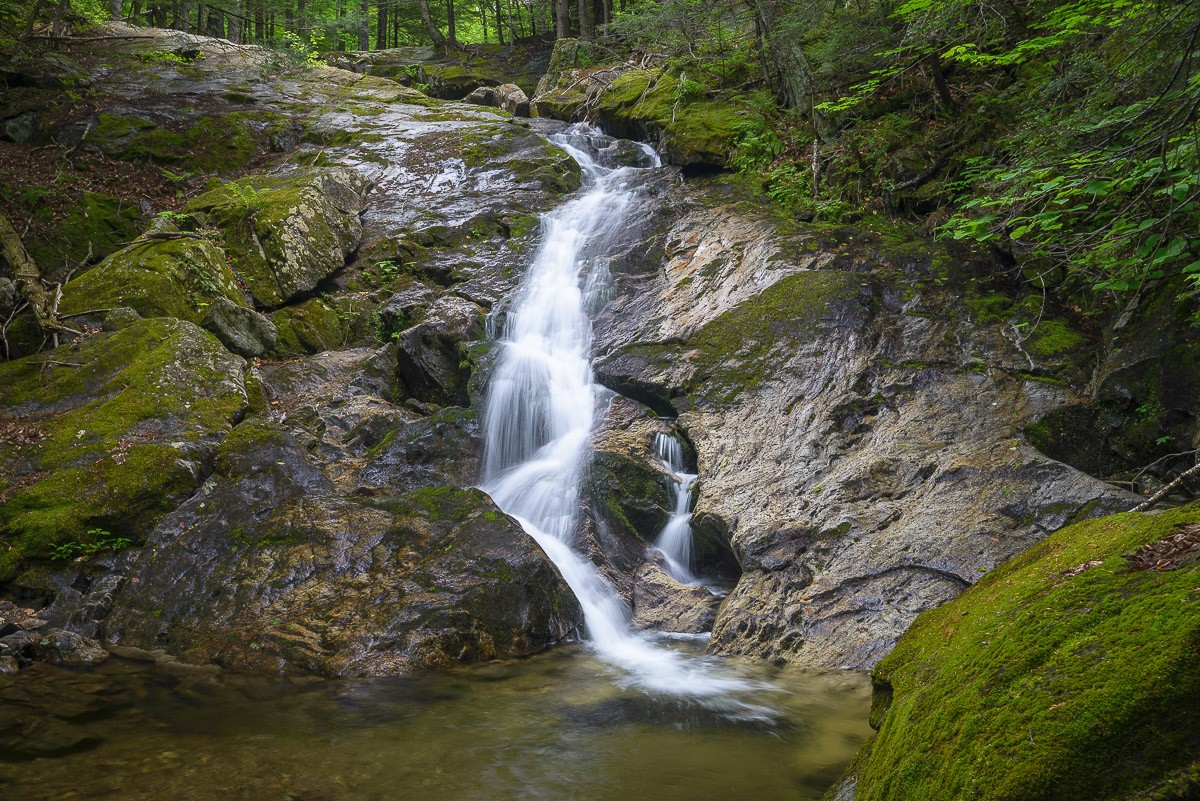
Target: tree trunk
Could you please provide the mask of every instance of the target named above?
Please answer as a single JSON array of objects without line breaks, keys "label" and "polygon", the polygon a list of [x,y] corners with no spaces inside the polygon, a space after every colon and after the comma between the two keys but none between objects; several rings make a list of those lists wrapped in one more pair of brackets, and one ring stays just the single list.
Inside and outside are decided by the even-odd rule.
[{"label": "tree trunk", "polygon": [[376,44],[375,50],[383,50],[387,48],[388,36],[388,16],[387,3],[382,0],[378,3],[377,10]]},{"label": "tree trunk", "polygon": [[243,44],[243,21],[241,17],[243,9],[241,0],[232,0],[229,16],[228,25],[228,40],[236,44]]},{"label": "tree trunk", "polygon": [[428,0],[418,0],[418,10],[424,26],[435,48],[443,51],[446,47],[446,39],[434,22],[431,16],[429,8]]},{"label": "tree trunk", "polygon": [[52,24],[52,35],[57,37],[62,35],[64,20],[66,14],[70,7],[70,0],[58,0],[55,11]]},{"label": "tree trunk", "polygon": [[579,38],[585,41],[590,41],[594,39],[595,32],[594,25],[594,11],[593,0],[577,0],[577,7],[579,19],[579,29],[580,33]]},{"label": "tree trunk", "polygon": [[114,20],[118,20],[122,18],[123,3],[122,0],[110,0],[109,7],[110,18]]},{"label": "tree trunk", "polygon": [[30,257],[23,244],[19,235],[6,216],[0,212],[0,253],[9,264],[13,274],[17,288],[32,310],[38,325],[45,334],[53,339],[56,346],[58,333],[72,330],[63,325],[56,312],[56,296],[47,290],[42,280],[40,270]]},{"label": "tree trunk", "polygon": [[570,5],[569,0],[556,0],[556,38],[561,39],[566,38],[570,38],[571,33],[570,16]]},{"label": "tree trunk", "polygon": [[360,7],[360,16],[358,28],[358,51],[364,51],[369,50],[370,42],[370,9],[369,0],[361,0]]},{"label": "tree trunk", "polygon": [[446,0],[446,4],[448,25],[447,39],[450,48],[457,49],[458,45],[456,34],[456,24],[454,0]]}]

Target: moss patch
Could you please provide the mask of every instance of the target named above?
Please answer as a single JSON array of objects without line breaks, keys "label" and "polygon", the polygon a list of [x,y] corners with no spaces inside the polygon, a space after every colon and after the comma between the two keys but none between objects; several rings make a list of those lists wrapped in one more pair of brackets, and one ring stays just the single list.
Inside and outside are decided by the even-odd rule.
[{"label": "moss patch", "polygon": [[119,251],[65,286],[61,310],[71,314],[97,309],[125,306],[132,308],[144,317],[174,317],[198,323],[204,316],[211,301],[218,297],[224,297],[241,306],[249,305],[220,248],[204,239],[181,238],[138,242]]},{"label": "moss patch", "polygon": [[597,105],[597,112],[605,128],[620,135],[642,138],[639,134],[660,137],[670,161],[682,165],[697,164],[724,167],[732,152],[740,126],[755,118],[755,112],[736,98],[716,99],[688,94],[677,78],[657,70],[635,70],[619,76],[601,96]]},{"label": "moss patch", "polygon": [[275,358],[284,358],[320,352],[338,346],[343,341],[343,330],[337,311],[320,298],[314,298],[298,305],[286,307],[273,313],[271,319],[277,330],[277,344],[271,355]]},{"label": "moss patch", "polygon": [[1196,765],[1200,744],[1200,566],[1194,562],[1168,572],[1132,570],[1124,555],[1167,536],[1183,524],[1200,521],[1200,504],[1156,514],[1130,513],[1091,520],[1065,528],[992,573],[953,602],[923,614],[873,674],[882,689],[874,716],[883,722],[866,758],[856,762],[859,801],[922,799],[1100,800],[1139,797],[1193,799],[1200,788]]},{"label": "moss patch", "polygon": [[851,298],[861,290],[862,275],[838,271],[805,271],[785,277],[766,289],[757,297],[742,303],[705,325],[688,343],[696,370],[692,384],[703,382],[705,398],[727,403],[744,390],[754,387],[769,377],[771,366],[767,356],[776,349],[804,341],[819,331],[834,302]]},{"label": "moss patch", "polygon": [[103,529],[137,539],[200,482],[199,465],[246,408],[241,359],[230,355],[217,340],[191,324],[168,318],[137,321],[125,328],[44,354],[0,365],[0,405],[15,417],[1,421],[5,432],[0,451],[0,581],[10,578],[24,559],[47,557],[55,546],[71,542],[87,542],[89,529]]}]

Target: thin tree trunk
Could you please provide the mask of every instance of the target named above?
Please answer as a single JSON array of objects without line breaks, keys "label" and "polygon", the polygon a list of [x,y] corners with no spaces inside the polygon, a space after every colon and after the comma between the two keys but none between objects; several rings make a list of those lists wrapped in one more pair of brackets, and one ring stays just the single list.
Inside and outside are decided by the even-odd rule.
[{"label": "thin tree trunk", "polygon": [[228,40],[236,44],[243,44],[243,23],[241,16],[243,10],[241,0],[232,0],[228,23]]},{"label": "thin tree trunk", "polygon": [[387,48],[388,30],[388,15],[387,4],[384,0],[380,0],[377,7],[376,50],[383,50]]},{"label": "thin tree trunk", "polygon": [[122,12],[123,4],[122,0],[110,0],[109,5],[110,18],[114,20],[118,20],[122,18]]},{"label": "thin tree trunk", "polygon": [[577,0],[577,7],[579,18],[580,39],[586,41],[590,41],[594,39],[594,19],[593,0]]},{"label": "thin tree trunk", "polygon": [[418,0],[418,10],[424,26],[435,48],[443,51],[446,47],[446,39],[434,22],[432,18],[427,0]]},{"label": "thin tree trunk", "polygon": [[360,7],[360,16],[358,28],[358,51],[364,51],[369,50],[370,42],[370,9],[369,0],[361,0]]},{"label": "thin tree trunk", "polygon": [[447,39],[450,47],[454,49],[458,49],[458,44],[456,34],[456,24],[454,0],[446,0],[446,4],[448,25]]},{"label": "thin tree trunk", "polygon": [[70,7],[70,0],[58,0],[55,11],[52,23],[52,35],[57,37],[62,35],[64,18]]}]

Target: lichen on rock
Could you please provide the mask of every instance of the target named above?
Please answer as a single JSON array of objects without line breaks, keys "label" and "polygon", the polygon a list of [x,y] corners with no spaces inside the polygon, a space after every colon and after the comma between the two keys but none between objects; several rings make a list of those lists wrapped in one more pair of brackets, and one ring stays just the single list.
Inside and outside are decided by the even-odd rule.
[{"label": "lichen on rock", "polygon": [[223,231],[227,251],[234,256],[236,268],[256,302],[270,309],[278,307],[315,288],[325,278],[344,265],[346,257],[356,248],[362,232],[359,216],[371,183],[357,171],[342,168],[301,170],[286,176],[259,175],[227,183],[188,202],[185,211],[203,215]]}]

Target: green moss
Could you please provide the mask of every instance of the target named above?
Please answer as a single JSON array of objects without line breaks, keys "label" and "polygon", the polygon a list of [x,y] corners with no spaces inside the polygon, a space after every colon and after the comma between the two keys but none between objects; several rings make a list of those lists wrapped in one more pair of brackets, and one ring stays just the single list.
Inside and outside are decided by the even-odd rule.
[{"label": "green moss", "polygon": [[[24,238],[31,257],[40,265],[90,264],[111,254],[122,244],[135,238],[139,234],[142,215],[138,203],[101,193],[83,192],[68,202],[63,213],[47,218],[47,226]],[[49,214],[49,206],[39,201],[35,207]]]},{"label": "green moss", "polygon": [[247,405],[239,378],[242,361],[229,355],[215,338],[187,323],[163,318],[139,321],[115,332],[96,335],[80,344],[0,365],[0,404],[38,434],[32,444],[0,443],[0,489],[7,500],[0,509],[0,581],[10,577],[24,559],[47,557],[54,546],[71,541],[86,542],[89,529],[103,529],[136,539],[145,535],[156,520],[196,486],[197,474],[188,460],[201,458],[207,440],[224,434]]},{"label": "green moss", "polygon": [[285,116],[267,111],[247,111],[215,115],[201,115],[174,131],[141,118],[101,114],[97,125],[89,134],[88,141],[110,156],[131,161],[148,161],[158,164],[179,165],[193,171],[210,173],[235,171],[248,164],[264,150],[272,137],[289,124]]},{"label": "green moss", "polygon": [[597,111],[607,128],[625,135],[636,135],[639,127],[652,136],[661,135],[662,143],[671,161],[680,164],[702,164],[724,166],[733,150],[740,126],[759,117],[749,106],[735,98],[719,99],[685,96],[676,77],[657,70],[633,70],[618,77],[601,96],[597,105]]},{"label": "green moss", "polygon": [[343,339],[342,323],[336,310],[320,298],[314,298],[294,306],[289,306],[272,313],[271,319],[277,330],[277,345],[270,355],[274,358],[284,358],[314,353],[330,349],[340,345]]},{"label": "green moss", "polygon": [[115,253],[65,286],[60,310],[68,314],[123,306],[132,308],[144,317],[175,317],[195,322],[203,318],[211,301],[218,297],[224,297],[242,306],[249,305],[220,248],[204,239],[181,238],[137,242]]},{"label": "green moss", "polygon": [[849,298],[861,290],[862,276],[838,271],[804,271],[784,278],[767,288],[757,297],[742,303],[711,321],[692,337],[686,347],[696,351],[693,360],[697,368],[691,384],[704,382],[706,399],[727,403],[745,390],[753,387],[770,377],[768,355],[779,347],[793,347],[818,333],[832,303]]},{"label": "green moss", "polygon": [[1082,334],[1072,328],[1063,320],[1042,320],[1033,330],[1024,344],[1027,351],[1036,357],[1049,358],[1061,356],[1086,344],[1087,340]]},{"label": "green moss", "polygon": [[388,499],[382,505],[389,510],[402,516],[415,517],[432,522],[460,522],[491,505],[486,495],[478,489],[466,489],[450,486],[425,487],[403,495]]},{"label": "green moss", "polygon": [[875,716],[882,724],[867,758],[856,763],[859,801],[920,799],[1103,800],[1133,798],[1176,781],[1179,799],[1200,791],[1196,769],[1200,724],[1200,565],[1194,561],[1169,571],[1131,570],[1124,555],[1172,534],[1180,525],[1200,522],[1200,504],[1155,514],[1131,513],[1090,520],[1065,528],[990,574],[956,600],[922,615],[873,675],[884,690]]}]

